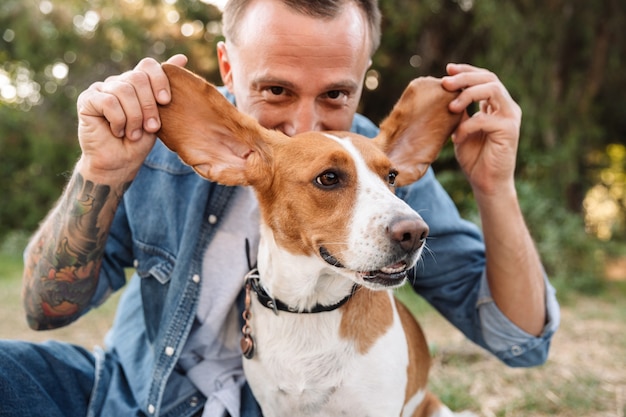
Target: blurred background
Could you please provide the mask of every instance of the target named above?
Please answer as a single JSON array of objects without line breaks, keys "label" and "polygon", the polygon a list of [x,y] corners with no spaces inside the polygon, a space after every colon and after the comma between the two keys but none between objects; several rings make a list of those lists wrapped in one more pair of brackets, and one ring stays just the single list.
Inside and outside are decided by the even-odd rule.
[{"label": "blurred background", "polygon": [[[613,283],[626,280],[626,93],[626,3],[620,0],[585,1],[581,0],[380,0],[384,26],[382,43],[368,76],[360,111],[377,123],[387,114],[411,78],[423,75],[443,76],[446,62],[468,62],[495,71],[524,110],[517,176],[518,189],[528,223],[556,287],[568,291],[599,292],[622,285]],[[188,0],[3,0],[0,6],[0,244],[3,249],[21,251],[24,242],[57,199],[79,155],[75,104],[78,94],[94,82],[129,69],[146,55],[161,60],[179,52],[190,56],[189,68],[219,84],[214,45],[221,39],[219,2]],[[465,216],[477,221],[472,195],[454,160],[452,145],[448,145],[434,168]]]},{"label": "blurred background", "polygon": [[[421,75],[443,76],[447,62],[467,62],[490,69],[498,74],[524,112],[516,177],[522,208],[562,305],[562,325],[553,342],[549,363],[536,369],[509,369],[470,343],[423,302],[416,300],[410,304],[426,331],[433,359],[431,387],[453,409],[472,409],[487,417],[548,416],[624,417],[626,409],[626,167],[626,2],[619,0],[379,0],[384,14],[382,44],[367,75],[360,111],[377,123],[388,113],[410,80]],[[70,326],[50,332],[32,332],[26,326],[20,300],[22,266],[21,254],[29,236],[57,200],[78,157],[76,97],[92,83],[134,67],[146,55],[162,61],[177,52],[189,55],[189,67],[219,85],[214,46],[221,38],[219,2],[183,0],[0,0],[0,337],[36,341],[52,338],[91,347],[100,343],[110,325],[119,295]],[[454,159],[452,144],[446,146],[435,167],[440,179],[466,218],[478,222],[473,196]]]}]

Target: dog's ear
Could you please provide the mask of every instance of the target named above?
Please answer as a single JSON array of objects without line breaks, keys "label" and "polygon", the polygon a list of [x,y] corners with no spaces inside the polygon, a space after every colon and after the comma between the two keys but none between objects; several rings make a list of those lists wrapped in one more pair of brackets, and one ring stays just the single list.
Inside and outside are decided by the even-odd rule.
[{"label": "dog's ear", "polygon": [[420,77],[412,81],[406,89],[388,117],[381,123],[379,135],[375,138],[375,142],[389,157],[399,172],[396,182],[399,186],[406,185],[415,181],[423,176],[432,162],[436,159],[444,144],[461,120],[462,114],[451,113],[448,109],[448,105],[458,94],[446,90],[442,87],[441,80],[433,77]]},{"label": "dog's ear", "polygon": [[171,103],[158,107],[162,125],[157,135],[168,148],[177,153],[182,160],[202,176],[210,180],[226,185],[249,185],[254,173],[261,164],[266,164],[271,156],[271,150],[267,142],[280,133],[267,130],[259,125],[256,120],[238,111],[216,88],[200,77],[185,69],[171,64],[163,64],[162,67],[168,77],[171,90]]}]

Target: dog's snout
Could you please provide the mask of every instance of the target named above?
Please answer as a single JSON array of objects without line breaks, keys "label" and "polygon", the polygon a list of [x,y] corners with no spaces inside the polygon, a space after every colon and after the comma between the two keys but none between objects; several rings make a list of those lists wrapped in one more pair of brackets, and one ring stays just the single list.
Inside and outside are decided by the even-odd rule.
[{"label": "dog's snout", "polygon": [[404,218],[393,221],[388,228],[388,232],[391,240],[399,245],[405,252],[411,252],[420,248],[424,243],[429,231],[427,224],[422,219],[416,218],[411,219]]}]

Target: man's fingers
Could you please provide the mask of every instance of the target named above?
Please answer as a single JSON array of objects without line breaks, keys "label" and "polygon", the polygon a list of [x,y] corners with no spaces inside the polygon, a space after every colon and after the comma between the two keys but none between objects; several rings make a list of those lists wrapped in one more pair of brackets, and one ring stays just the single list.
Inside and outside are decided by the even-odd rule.
[{"label": "man's fingers", "polygon": [[161,64],[152,58],[144,58],[138,63],[133,72],[141,72],[145,74],[149,83],[153,96],[159,104],[165,104],[169,103],[170,97],[169,81],[161,67]]},{"label": "man's fingers", "polygon": [[[171,98],[169,81],[159,62],[151,58],[145,58],[139,62],[133,70],[117,75],[108,77],[104,82],[94,83],[89,89],[85,91],[79,103],[82,107],[82,114],[87,116],[104,117],[110,125],[111,132],[114,136],[121,137],[125,136],[133,140],[140,140],[145,133],[156,133],[160,127],[160,120],[158,110],[158,104],[167,104]],[[181,66],[186,65],[187,59],[186,55],[179,54],[172,57],[166,62]]]},{"label": "man's fingers", "polygon": [[499,82],[498,78],[496,74],[488,70],[465,64],[449,64],[446,68],[448,75],[443,77],[442,81],[445,88],[451,91],[461,90],[476,85],[491,82]]},{"label": "man's fingers", "polygon": [[463,142],[474,135],[478,133],[486,134],[491,133],[485,131],[486,126],[488,128],[495,129],[496,127],[492,125],[485,123],[486,114],[476,113],[475,115],[464,120],[458,127],[453,136],[453,143],[459,144]]},{"label": "man's fingers", "polygon": [[188,59],[184,54],[176,54],[168,59],[166,62],[172,64],[177,65],[183,67],[187,65]]},{"label": "man's fingers", "polygon": [[85,118],[85,121],[92,118],[104,118],[108,124],[112,135],[121,138],[125,136],[126,116],[122,107],[116,96],[108,93],[103,92],[99,89],[103,83],[96,83],[82,93],[77,100],[77,108],[78,114],[81,119]]},{"label": "man's fingers", "polygon": [[[151,58],[143,58],[135,68],[136,71],[140,71],[146,74],[150,83],[153,95],[158,103],[163,105],[168,104],[171,98],[171,92],[168,79],[159,62]],[[169,58],[166,62],[180,66],[185,66],[188,60],[186,56],[182,54],[178,54]]]},{"label": "man's fingers", "polygon": [[[101,86],[101,92],[112,96],[117,100],[118,104],[123,110],[125,117],[125,123],[124,130],[127,137],[133,140],[137,140],[142,137],[144,128],[144,122],[151,118],[158,117],[157,108],[146,78],[140,74],[136,73],[128,73],[114,81],[109,81]],[[108,105],[115,105],[114,99],[103,98]],[[108,119],[106,111],[109,107],[104,107],[103,115]],[[113,133],[117,131],[112,128]]]},{"label": "man's fingers", "polygon": [[449,75],[455,75],[464,72],[488,72],[488,70],[468,64],[456,63],[450,63],[446,65],[446,70]]},{"label": "man's fingers", "polygon": [[491,73],[477,72],[460,74],[455,76],[447,77],[448,86],[458,87],[460,85],[465,85],[456,99],[451,102],[449,106],[450,111],[457,113],[462,112],[469,108],[475,111],[468,111],[471,115],[476,111],[471,103],[479,103],[478,110],[491,114],[497,113],[504,117],[521,118],[521,111],[519,106],[512,98],[504,86],[496,76]]},{"label": "man's fingers", "polygon": [[470,87],[463,90],[456,99],[451,102],[449,107],[450,111],[457,113],[464,111],[469,106],[473,103],[480,103],[480,110],[484,111],[488,109],[493,112],[499,110],[502,105],[502,94],[497,83],[488,83],[486,84],[481,84]]}]

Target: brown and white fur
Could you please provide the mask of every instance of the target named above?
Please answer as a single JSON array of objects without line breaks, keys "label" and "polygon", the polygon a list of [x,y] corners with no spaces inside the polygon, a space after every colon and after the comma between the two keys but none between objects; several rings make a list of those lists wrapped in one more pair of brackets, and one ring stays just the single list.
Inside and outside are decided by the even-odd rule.
[{"label": "brown and white fur", "polygon": [[[172,90],[172,103],[160,108],[162,127],[159,136],[167,146],[205,178],[225,185],[254,187],[261,212],[261,236],[258,258],[259,283],[270,296],[299,312],[275,312],[261,305],[256,297],[251,297],[249,324],[255,350],[252,358],[244,361],[245,374],[265,416],[452,416],[451,411],[426,389],[430,357],[424,335],[412,315],[394,297],[390,289],[404,283],[408,270],[418,262],[429,229],[420,216],[394,194],[394,188],[417,181],[425,172],[460,119],[446,109],[455,94],[445,91],[437,78],[419,78],[412,81],[387,119],[381,125],[380,134],[373,140],[348,132],[310,132],[292,137],[261,127],[255,120],[237,111],[213,86],[184,69],[164,64]],[[356,283],[357,289],[345,304],[335,310],[319,313],[299,313],[320,305],[333,305],[351,294]]]}]

